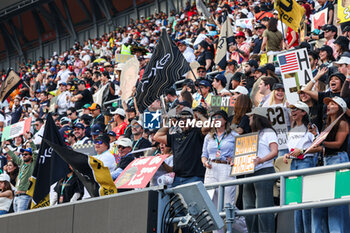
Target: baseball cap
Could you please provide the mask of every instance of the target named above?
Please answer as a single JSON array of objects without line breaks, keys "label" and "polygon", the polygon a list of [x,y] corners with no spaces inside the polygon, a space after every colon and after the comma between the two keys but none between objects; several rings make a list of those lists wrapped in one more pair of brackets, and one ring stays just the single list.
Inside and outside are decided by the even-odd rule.
[{"label": "baseball cap", "polygon": [[91,135],[95,135],[93,136],[99,135],[102,131],[101,126],[98,124],[96,124],[92,126],[91,131]]},{"label": "baseball cap", "polygon": [[346,112],[347,110],[347,105],[345,101],[340,97],[336,97],[338,96],[332,98],[328,97],[324,98],[324,101],[323,101],[326,105],[330,104],[328,103],[332,101],[334,102],[342,108],[343,112]]},{"label": "baseball cap", "polygon": [[252,109],[252,111],[246,114],[248,116],[255,115],[264,116],[262,117],[267,117],[267,112],[266,108],[262,107],[256,107]]},{"label": "baseball cap", "polygon": [[221,74],[217,74],[219,75],[216,75],[214,79],[221,81],[222,86],[225,87],[227,82],[227,80],[225,76],[226,75]]},{"label": "baseball cap", "polygon": [[116,137],[117,136],[115,132],[113,131],[108,131],[107,134],[108,136],[112,136]]},{"label": "baseball cap", "polygon": [[221,115],[225,120],[226,122],[228,119],[228,114],[223,110],[218,110],[220,111],[216,111],[212,116],[213,117],[217,115]]},{"label": "baseball cap", "polygon": [[345,64],[349,65],[350,63],[350,57],[345,56],[341,56],[339,60],[339,61],[334,62],[334,64],[339,64],[337,65],[341,64]]},{"label": "baseball cap", "polygon": [[138,124],[143,128],[143,124],[141,120],[133,120],[131,123],[131,125]]},{"label": "baseball cap", "polygon": [[71,121],[72,120],[67,117],[63,117],[60,119],[60,123],[61,125],[66,123],[70,123]]},{"label": "baseball cap", "polygon": [[80,84],[86,85],[86,82],[83,80],[81,80],[77,83]]},{"label": "baseball cap", "polygon": [[244,87],[239,85],[240,86],[238,86],[233,90],[230,91],[233,93],[238,93],[246,95],[248,95],[249,92],[248,92],[247,88]]},{"label": "baseball cap", "polygon": [[120,108],[118,108],[114,111],[110,113],[113,115],[116,115],[117,114],[122,116],[125,117],[125,113],[124,109]]},{"label": "baseball cap", "polygon": [[192,109],[188,107],[184,107],[180,113],[180,115],[189,115],[193,116],[193,110]]},{"label": "baseball cap", "polygon": [[337,32],[337,27],[331,24],[327,24],[323,26],[322,25],[322,30],[326,31],[330,31]]},{"label": "baseball cap", "polygon": [[76,128],[85,129],[85,127],[82,123],[78,123],[76,124],[75,124],[73,128]]},{"label": "baseball cap", "polygon": [[284,87],[282,83],[275,83],[272,88],[272,90],[276,90],[281,88],[284,89]]},{"label": "baseball cap", "polygon": [[209,82],[210,81],[205,80],[201,80],[199,83],[199,87],[200,86],[210,87],[211,86]]},{"label": "baseball cap", "polygon": [[32,154],[32,152],[31,148],[23,149],[22,147],[20,150],[21,153],[26,152],[30,152],[28,153]]},{"label": "baseball cap", "polygon": [[289,108],[295,108],[303,110],[308,114],[309,114],[309,108],[307,104],[299,100],[294,104],[289,105]]},{"label": "baseball cap", "polygon": [[121,138],[117,140],[116,144],[119,146],[128,147],[132,147],[132,141],[128,138]]},{"label": "baseball cap", "polygon": [[258,62],[255,60],[249,60],[248,65],[250,65],[252,67],[258,68],[259,66]]},{"label": "baseball cap", "polygon": [[265,30],[266,26],[264,25],[259,23],[257,24],[256,24],[254,28],[256,29],[260,28],[264,28]]},{"label": "baseball cap", "polygon": [[62,85],[67,86],[67,83],[66,82],[62,82],[58,85]]},{"label": "baseball cap", "polygon": [[244,37],[245,39],[245,35],[242,31],[238,31],[240,32],[236,33],[235,37]]},{"label": "baseball cap", "polygon": [[95,141],[99,141],[99,140],[103,142],[104,143],[109,146],[110,142],[110,139],[108,135],[104,133],[104,134],[98,136],[95,140]]},{"label": "baseball cap", "polygon": [[89,107],[87,108],[90,110],[92,110],[101,109],[100,105],[96,103],[94,103]]},{"label": "baseball cap", "polygon": [[0,177],[0,181],[5,181],[10,182],[10,179],[9,175],[5,174],[1,174]]},{"label": "baseball cap", "polygon": [[92,106],[91,105],[91,104],[85,104],[83,107],[83,109],[87,109]]}]

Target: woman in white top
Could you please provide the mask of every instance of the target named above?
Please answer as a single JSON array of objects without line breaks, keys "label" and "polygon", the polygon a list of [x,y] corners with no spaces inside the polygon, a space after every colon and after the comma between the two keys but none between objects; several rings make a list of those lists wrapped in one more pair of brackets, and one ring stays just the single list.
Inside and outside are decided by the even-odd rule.
[{"label": "woman in white top", "polygon": [[[273,159],[277,156],[278,152],[277,135],[270,122],[266,117],[266,112],[263,108],[255,107],[252,112],[247,114],[250,118],[250,126],[253,132],[259,132],[258,141],[258,151],[256,159],[254,160],[255,170],[252,174],[245,175],[245,177],[250,177],[274,173],[273,163]],[[243,203],[244,209],[250,209],[266,207],[270,207],[274,205],[273,192],[274,180],[269,180],[260,182],[244,184],[243,187]],[[258,232],[271,233],[275,232],[275,227],[274,214],[260,214],[256,216],[250,215],[245,217],[249,233],[253,232],[260,233]]]},{"label": "woman in white top", "polygon": [[[309,109],[308,105],[300,101],[298,101],[295,105],[290,105],[291,111],[292,127],[288,134],[288,145],[289,153],[284,155],[284,162],[288,163],[287,159],[293,159],[291,165],[291,170],[295,170],[313,167],[315,167],[316,163],[315,158],[315,150],[308,154],[304,154],[304,151],[311,146],[315,137],[308,129],[310,121],[309,120]],[[311,210],[309,209],[307,210],[296,210],[294,213],[294,224],[296,233],[311,232]]]},{"label": "woman in white top", "polygon": [[9,210],[13,200],[13,196],[14,197],[10,182],[10,177],[6,174],[1,174],[0,177],[0,215],[7,214]]}]

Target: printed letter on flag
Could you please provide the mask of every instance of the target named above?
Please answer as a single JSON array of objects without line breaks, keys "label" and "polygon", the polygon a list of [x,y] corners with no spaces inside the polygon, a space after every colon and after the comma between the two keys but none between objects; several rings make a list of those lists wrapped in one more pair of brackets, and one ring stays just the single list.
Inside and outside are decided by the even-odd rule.
[{"label": "printed letter on flag", "polygon": [[6,98],[20,85],[22,80],[21,79],[17,74],[16,72],[10,69],[9,70],[5,79],[2,83],[0,90],[0,100],[1,102],[5,101]]},{"label": "printed letter on flag", "polygon": [[305,9],[301,6],[294,0],[276,0],[275,3],[274,8],[278,11],[280,20],[296,32],[298,32],[300,25],[303,21],[303,20],[305,13]]}]

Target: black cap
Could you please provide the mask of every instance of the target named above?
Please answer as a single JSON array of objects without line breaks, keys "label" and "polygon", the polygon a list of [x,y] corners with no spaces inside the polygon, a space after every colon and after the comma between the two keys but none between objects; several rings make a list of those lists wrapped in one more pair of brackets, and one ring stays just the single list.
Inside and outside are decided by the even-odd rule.
[{"label": "black cap", "polygon": [[100,140],[104,143],[109,146],[110,140],[109,136],[105,133],[104,133],[100,135],[94,140],[96,141]]},{"label": "black cap", "polygon": [[240,82],[242,77],[243,77],[243,73],[239,72],[237,72],[232,76],[231,80],[234,80]]},{"label": "black cap", "polygon": [[217,115],[221,115],[225,120],[226,122],[228,119],[228,114],[223,110],[218,110],[220,111],[216,111],[212,116],[213,117]]},{"label": "black cap", "polygon": [[252,67],[258,68],[259,66],[257,61],[255,60],[249,60],[248,64]]},{"label": "black cap", "polygon": [[217,81],[221,81],[222,86],[225,87],[227,83],[227,79],[226,79],[225,75],[221,74],[217,74],[219,75],[216,75],[214,79],[219,80]]},{"label": "black cap", "polygon": [[235,65],[237,68],[238,64],[237,61],[233,59],[230,60],[226,63],[229,65]]},{"label": "black cap", "polygon": [[265,71],[269,70],[273,72],[275,72],[275,67],[272,63],[268,63],[263,67],[267,70]]},{"label": "black cap", "polygon": [[265,30],[266,26],[264,25],[259,23],[257,24],[256,24],[254,28],[256,29],[260,28],[264,28]]},{"label": "black cap", "polygon": [[337,39],[332,43],[337,44],[341,45],[339,46],[343,46],[347,48],[348,48],[349,44],[349,39],[346,37],[342,36],[338,36]]},{"label": "black cap", "polygon": [[204,66],[200,66],[197,68],[197,72],[199,70],[205,70],[206,72],[206,68]]},{"label": "black cap", "polygon": [[82,123],[78,123],[76,124],[75,124],[73,128],[76,128],[85,129],[85,127]]},{"label": "black cap", "polygon": [[330,46],[326,45],[322,46],[319,50],[322,51],[326,51],[328,55],[332,55],[333,54],[333,50]]},{"label": "black cap", "polygon": [[81,80],[77,83],[80,84],[86,85],[86,82],[83,80]]},{"label": "black cap", "polygon": [[264,74],[268,73],[267,72],[265,67],[258,67],[258,69],[256,71],[260,72]]},{"label": "black cap", "polygon": [[343,30],[343,32],[349,32],[350,30],[350,25],[346,26]]},{"label": "black cap", "polygon": [[333,76],[334,76],[338,77],[341,81],[343,84],[346,78],[347,77],[343,74],[338,72],[335,73],[334,73],[331,75],[330,76],[328,82],[330,81]]},{"label": "black cap", "polygon": [[337,27],[331,24],[327,24],[323,26],[322,25],[322,30],[325,31],[330,31],[337,32]]},{"label": "black cap", "polygon": [[272,90],[276,90],[281,88],[284,89],[284,87],[282,83],[275,83],[273,86]]}]

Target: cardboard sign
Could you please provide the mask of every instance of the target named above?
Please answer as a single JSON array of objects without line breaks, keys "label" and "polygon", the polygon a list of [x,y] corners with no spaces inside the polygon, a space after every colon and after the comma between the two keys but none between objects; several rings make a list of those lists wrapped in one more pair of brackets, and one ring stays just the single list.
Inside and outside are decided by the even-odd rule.
[{"label": "cardboard sign", "polygon": [[327,24],[328,12],[328,8],[325,9],[317,13],[310,16],[312,24],[311,25],[311,31],[315,31],[313,30],[318,29]]},{"label": "cardboard sign", "polygon": [[282,76],[282,80],[284,85],[286,97],[289,104],[295,104],[299,99],[298,91],[300,91],[300,85],[306,85],[313,77],[311,67],[308,55],[306,48],[302,48],[304,49],[299,49],[286,52],[278,54],[277,57],[281,70]]},{"label": "cardboard sign", "polygon": [[8,140],[22,135],[26,132],[29,132],[31,127],[32,118],[31,117],[23,121],[21,121],[6,127],[3,129],[1,141],[3,141]]},{"label": "cardboard sign", "polygon": [[116,57],[116,62],[119,63],[125,63],[125,62],[133,57],[134,57],[134,55],[118,54],[116,54],[115,59]]},{"label": "cardboard sign", "polygon": [[267,110],[267,117],[271,123],[273,127],[277,133],[278,141],[278,148],[279,150],[286,149],[288,148],[287,144],[288,140],[288,128],[286,118],[287,113],[284,112],[287,111],[287,108],[279,106],[275,107],[268,107]]},{"label": "cardboard sign", "polygon": [[244,18],[246,19],[236,19],[236,27],[250,28],[248,29],[253,30],[253,23],[252,23],[254,19],[250,18],[251,19]]},{"label": "cardboard sign", "polygon": [[221,96],[217,95],[211,97],[211,108],[213,112],[220,111],[218,110],[223,110],[229,114],[227,115],[233,115],[234,105],[234,98],[236,97],[230,96]]},{"label": "cardboard sign", "polygon": [[145,157],[136,159],[129,164],[123,171],[115,182],[116,187],[120,189],[128,189],[141,188],[145,188],[151,179],[163,162],[169,155],[160,155],[158,156]]},{"label": "cardboard sign", "polygon": [[337,7],[337,15],[340,21],[339,23],[341,23],[345,22],[350,21],[350,2],[347,0],[338,0]]},{"label": "cardboard sign", "polygon": [[121,98],[124,102],[125,101],[131,96],[132,96],[132,91],[136,84],[139,76],[138,75],[140,65],[139,62],[136,57],[132,56],[134,57],[132,58],[126,62],[122,69],[120,80],[120,90],[122,91]]},{"label": "cardboard sign", "polygon": [[257,155],[258,147],[258,133],[249,133],[251,134],[246,134],[239,136],[236,137],[235,142],[234,160],[234,164],[231,170],[231,176],[243,175],[244,174],[253,173],[255,168],[254,161]]}]

